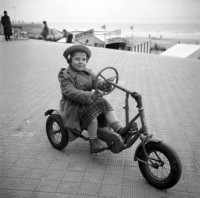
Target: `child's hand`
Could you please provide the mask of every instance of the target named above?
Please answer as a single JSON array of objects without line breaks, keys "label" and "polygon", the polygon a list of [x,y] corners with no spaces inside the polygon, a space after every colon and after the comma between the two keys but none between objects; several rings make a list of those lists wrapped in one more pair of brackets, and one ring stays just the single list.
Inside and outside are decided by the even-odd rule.
[{"label": "child's hand", "polygon": [[[112,86],[109,82],[105,81],[104,82],[104,89],[107,93],[108,92],[112,89]],[[113,82],[115,77],[111,77],[111,78],[106,79],[111,82]]]},{"label": "child's hand", "polygon": [[114,76],[111,77],[107,79],[107,80],[111,82],[113,82],[116,77]]},{"label": "child's hand", "polygon": [[96,91],[92,93],[94,94],[91,95],[91,99],[94,100],[98,98],[98,97],[102,97],[104,95],[100,93],[99,93]]}]

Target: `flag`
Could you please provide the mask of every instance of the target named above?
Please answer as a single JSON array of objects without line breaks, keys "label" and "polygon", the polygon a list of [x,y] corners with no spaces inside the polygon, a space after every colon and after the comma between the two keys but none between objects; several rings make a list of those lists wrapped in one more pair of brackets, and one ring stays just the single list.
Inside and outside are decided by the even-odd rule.
[{"label": "flag", "polygon": [[130,28],[132,31],[134,26],[133,27],[133,24]]},{"label": "flag", "polygon": [[103,25],[101,28],[105,30],[106,29],[106,25]]}]

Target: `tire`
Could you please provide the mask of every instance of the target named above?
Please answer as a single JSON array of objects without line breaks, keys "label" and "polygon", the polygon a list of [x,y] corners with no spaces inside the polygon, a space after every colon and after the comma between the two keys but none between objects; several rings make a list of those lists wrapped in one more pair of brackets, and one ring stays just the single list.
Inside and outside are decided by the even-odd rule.
[{"label": "tire", "polygon": [[68,135],[67,130],[65,130],[63,123],[59,115],[55,114],[53,114],[49,116],[46,122],[46,130],[47,136],[49,141],[55,149],[61,150],[65,148],[68,144]]},{"label": "tire", "polygon": [[[153,142],[148,142],[145,146],[148,156],[151,157],[152,162],[157,164],[159,166],[155,168],[151,166],[140,161],[138,161],[139,167],[142,174],[149,184],[150,184],[156,188],[161,189],[167,189],[172,187],[177,184],[181,176],[182,170],[182,168],[181,163],[179,158],[175,151],[169,146],[166,144],[162,142],[157,143]],[[141,148],[141,150],[138,156],[142,160],[149,163],[150,164],[149,160],[144,153],[144,152]],[[160,165],[157,163],[161,161]],[[157,157],[155,153],[157,153],[158,157]],[[159,160],[161,159],[162,161]]]}]

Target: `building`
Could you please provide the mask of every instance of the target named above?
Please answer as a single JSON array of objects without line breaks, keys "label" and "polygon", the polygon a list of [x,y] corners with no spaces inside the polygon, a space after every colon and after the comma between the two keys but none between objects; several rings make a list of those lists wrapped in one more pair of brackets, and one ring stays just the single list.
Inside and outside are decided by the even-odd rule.
[{"label": "building", "polygon": [[185,58],[187,58],[200,59],[200,45],[188,44],[177,44],[168,49],[164,52],[160,54],[160,55],[176,57]]},{"label": "building", "polygon": [[136,52],[143,53],[150,53],[150,50],[151,44],[150,40],[144,39],[133,38],[127,37],[115,37],[107,39],[106,46],[106,48],[118,49],[123,50]]},{"label": "building", "polygon": [[104,41],[100,38],[98,38],[98,36],[94,34],[94,29],[89,30],[84,32],[82,32],[75,34],[74,38],[74,42],[78,44],[82,44],[90,46],[99,47],[104,47]]}]

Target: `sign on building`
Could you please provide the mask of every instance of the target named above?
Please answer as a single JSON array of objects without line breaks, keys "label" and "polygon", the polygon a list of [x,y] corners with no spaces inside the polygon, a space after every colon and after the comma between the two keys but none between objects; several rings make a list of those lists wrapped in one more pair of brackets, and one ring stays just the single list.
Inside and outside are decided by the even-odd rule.
[{"label": "sign on building", "polygon": [[127,39],[122,37],[114,37],[116,38],[112,38],[108,39],[107,43],[109,44],[112,43],[121,43],[119,42],[127,43]]},{"label": "sign on building", "polygon": [[94,29],[93,29],[83,32],[80,33],[75,35],[75,39],[79,39],[79,38],[83,37],[94,34]]},{"label": "sign on building", "polygon": [[121,29],[117,29],[119,30],[111,31],[107,32],[106,35],[120,35],[121,33]]}]

